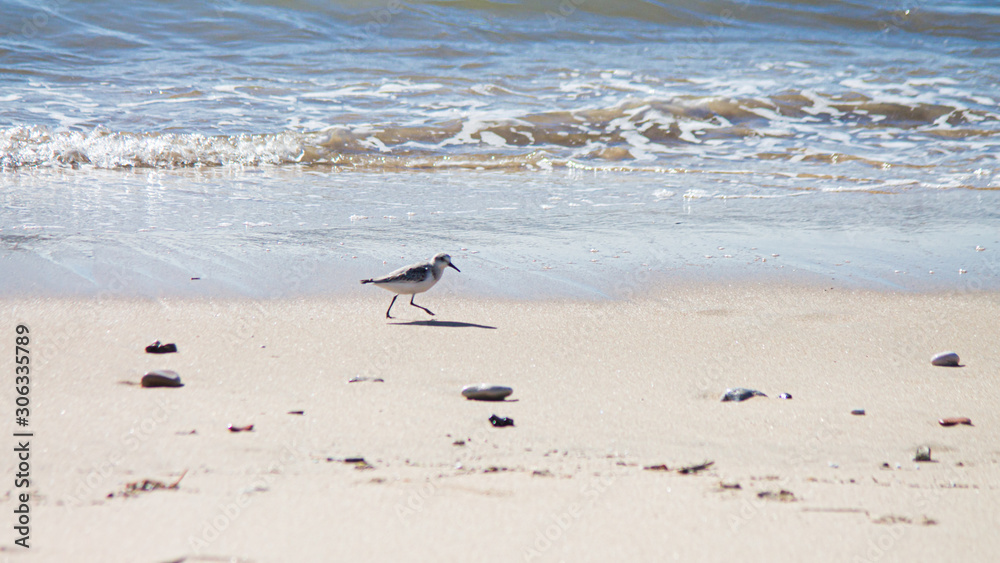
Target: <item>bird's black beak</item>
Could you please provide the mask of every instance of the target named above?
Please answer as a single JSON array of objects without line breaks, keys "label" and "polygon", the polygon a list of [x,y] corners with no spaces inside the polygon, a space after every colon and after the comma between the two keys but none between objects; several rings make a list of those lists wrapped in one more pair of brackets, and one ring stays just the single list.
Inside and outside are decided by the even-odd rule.
[{"label": "bird's black beak", "polygon": [[461,271],[453,264],[449,262],[448,266],[454,269],[459,272]]}]

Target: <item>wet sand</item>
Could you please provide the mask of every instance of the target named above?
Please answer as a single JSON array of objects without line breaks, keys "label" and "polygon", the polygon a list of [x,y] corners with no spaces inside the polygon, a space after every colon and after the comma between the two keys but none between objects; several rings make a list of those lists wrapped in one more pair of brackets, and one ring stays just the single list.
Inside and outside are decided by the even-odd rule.
[{"label": "wet sand", "polygon": [[[1000,410],[1000,293],[896,293],[750,284],[674,287],[626,301],[505,301],[427,294],[421,300],[437,317],[397,302],[393,323],[383,319],[389,296],[275,300],[150,300],[6,299],[0,315],[10,341],[19,322],[31,328],[32,385],[31,550],[25,555],[8,533],[2,547],[11,560],[174,561],[467,560],[805,560],[856,561],[989,560],[1000,547]],[[515,393],[504,403],[465,401],[460,388],[479,381],[512,386]],[[148,369],[176,369],[186,386],[175,389],[143,389],[135,384]],[[726,387],[752,387],[769,395],[735,404],[718,401]],[[931,367],[930,356],[949,349],[960,353],[964,368]],[[14,440],[8,432],[1,462],[6,476],[15,474]],[[14,479],[8,479],[0,510],[13,526]],[[142,349],[155,340],[177,343],[177,354],[147,355]],[[129,484],[148,480],[178,486],[126,495]],[[967,415],[975,426],[940,427],[938,418]],[[930,445],[934,462],[912,462],[917,446]],[[514,427],[493,428],[487,420],[493,414],[514,418]],[[715,463],[691,475],[675,469],[707,461]],[[230,433],[228,425],[254,425],[252,432]],[[347,383],[356,375],[385,380]],[[2,369],[14,373],[10,354]]]}]

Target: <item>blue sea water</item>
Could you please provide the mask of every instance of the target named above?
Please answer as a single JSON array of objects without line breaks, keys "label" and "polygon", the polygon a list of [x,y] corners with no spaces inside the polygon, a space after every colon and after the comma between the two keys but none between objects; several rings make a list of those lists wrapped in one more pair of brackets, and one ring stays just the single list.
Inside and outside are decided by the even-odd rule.
[{"label": "blue sea water", "polygon": [[466,275],[446,278],[452,291],[508,295],[622,296],[664,279],[808,278],[879,288],[997,289],[1000,279],[1000,10],[994,1],[891,0],[887,2],[719,0],[660,2],[590,0],[528,1],[216,2],[0,2],[0,292],[11,294],[239,294],[259,297],[356,290],[357,279],[448,250]]}]

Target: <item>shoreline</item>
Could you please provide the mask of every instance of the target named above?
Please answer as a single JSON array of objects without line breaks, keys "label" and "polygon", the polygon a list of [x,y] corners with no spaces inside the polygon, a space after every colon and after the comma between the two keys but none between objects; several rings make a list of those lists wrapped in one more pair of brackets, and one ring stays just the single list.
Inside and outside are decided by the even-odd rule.
[{"label": "shoreline", "polygon": [[[565,269],[509,267],[494,259],[479,259],[475,253],[457,252],[452,258],[461,262],[462,273],[449,272],[430,294],[476,300],[543,301],[559,300],[622,301],[654,295],[662,291],[703,287],[743,287],[762,286],[804,288],[835,288],[840,290],[889,294],[1000,293],[1000,263],[994,263],[991,252],[979,275],[965,275],[940,272],[918,279],[899,273],[897,282],[870,274],[833,275],[793,266],[754,264],[761,259],[720,265],[687,263],[666,267],[652,267],[645,264],[600,265],[591,272],[572,264]],[[176,271],[152,273],[141,268],[125,269],[110,264],[89,274],[93,279],[73,281],[60,265],[34,258],[13,260],[9,254],[0,277],[0,300],[44,299],[191,299],[254,300],[366,298],[372,288],[358,288],[357,280],[400,267],[411,259],[398,257],[395,262],[357,256],[324,264],[317,259],[307,261],[279,258],[230,278]]]},{"label": "shoreline", "polygon": [[[937,557],[984,559],[999,547],[992,531],[1000,520],[1000,415],[996,413],[1000,293],[898,294],[766,286],[671,288],[626,301],[472,299],[428,293],[423,301],[437,316],[404,306],[386,323],[387,292],[356,298],[261,300],[164,299],[158,300],[4,299],[0,323],[30,325],[33,345],[33,555],[53,562],[83,551],[107,561],[235,558],[248,561],[318,560],[331,558],[533,560],[590,559],[622,553],[633,559],[725,559],[903,560]],[[463,386],[483,382],[512,386],[515,394],[499,403],[468,401],[459,394]],[[175,369],[186,386],[176,389],[144,389],[132,384],[150,369]],[[769,395],[740,403],[718,401],[726,387],[751,387]],[[964,368],[931,367],[931,354],[952,349],[960,354]],[[142,349],[155,340],[177,343],[179,353],[153,356]],[[130,484],[146,480],[178,487],[126,494]],[[968,415],[975,426],[940,427],[937,419]],[[934,463],[911,461],[919,445],[930,445]],[[515,419],[511,428],[493,428],[487,420],[491,414]],[[708,461],[713,465],[686,476],[676,469]],[[231,433],[227,425],[251,425],[253,432]],[[354,376],[383,379],[349,383]]]},{"label": "shoreline", "polygon": [[[995,213],[1000,191],[920,188],[882,194],[826,191],[815,186],[765,198],[769,179],[749,177],[731,186],[706,189],[702,174],[590,174],[582,172],[341,173],[326,175],[261,168],[214,174],[150,171],[130,174],[72,171],[63,177],[7,178],[12,198],[32,205],[11,215],[0,230],[0,294],[241,296],[268,298],[292,295],[350,294],[361,280],[447,251],[464,272],[441,283],[463,296],[614,297],[622,277],[634,289],[686,280],[765,281],[779,283],[832,279],[838,286],[932,291],[953,286],[1000,290],[1000,258]],[[87,213],[69,213],[65,207],[71,193],[74,204]]]}]

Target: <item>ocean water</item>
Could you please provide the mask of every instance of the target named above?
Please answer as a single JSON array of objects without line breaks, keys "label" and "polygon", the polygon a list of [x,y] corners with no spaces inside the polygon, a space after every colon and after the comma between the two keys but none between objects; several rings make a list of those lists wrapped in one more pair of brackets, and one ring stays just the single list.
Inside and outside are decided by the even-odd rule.
[{"label": "ocean water", "polygon": [[644,2],[633,0],[346,2],[92,2],[0,0],[0,294],[242,295],[263,297],[360,290],[356,280],[447,250],[464,273],[444,278],[446,291],[509,296],[622,296],[668,280],[809,279],[888,289],[998,289],[1000,283],[1000,6],[991,1],[890,0],[886,2],[721,0]]}]

